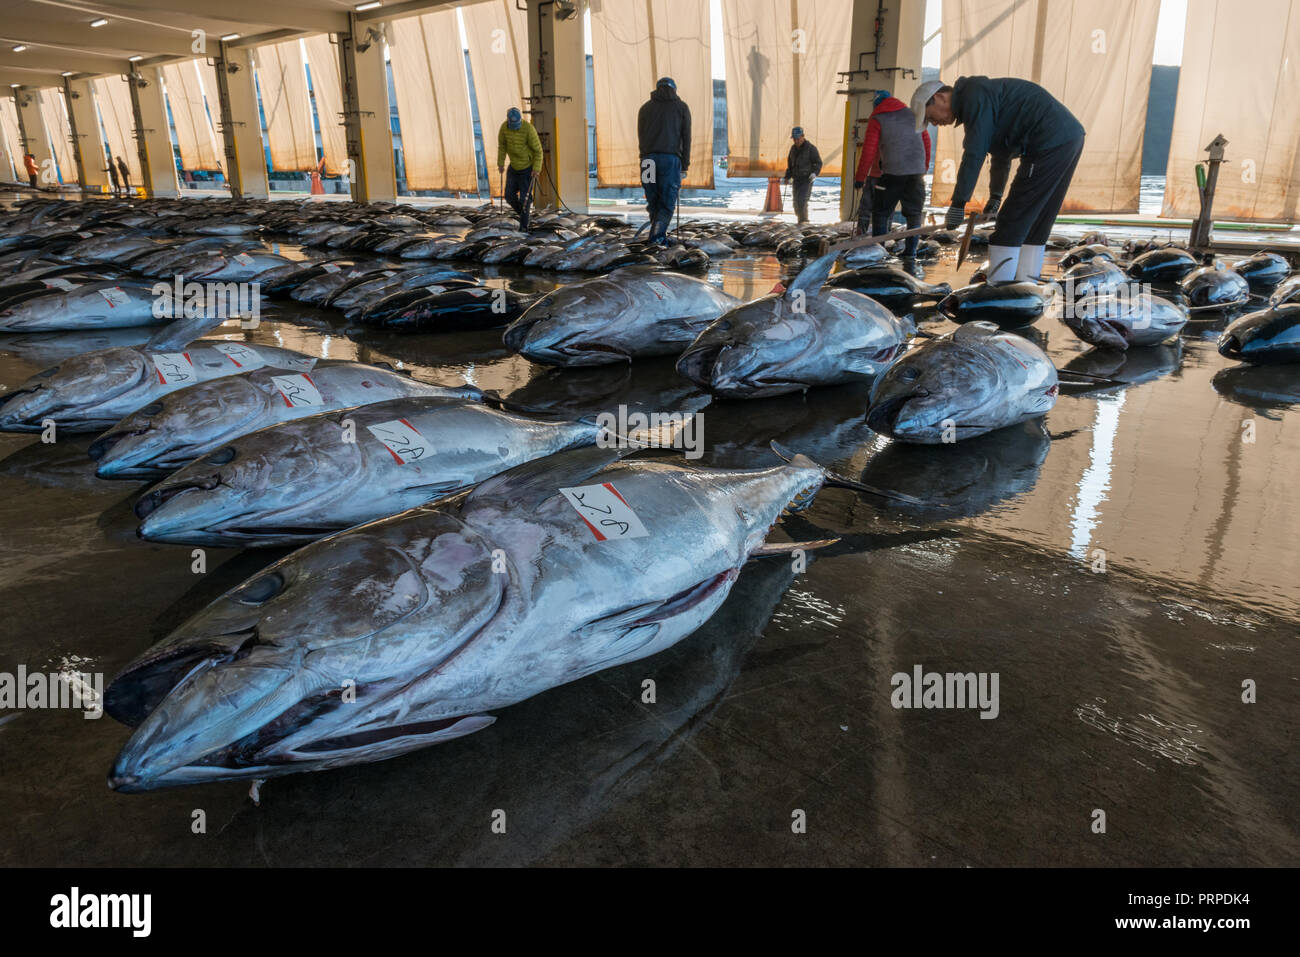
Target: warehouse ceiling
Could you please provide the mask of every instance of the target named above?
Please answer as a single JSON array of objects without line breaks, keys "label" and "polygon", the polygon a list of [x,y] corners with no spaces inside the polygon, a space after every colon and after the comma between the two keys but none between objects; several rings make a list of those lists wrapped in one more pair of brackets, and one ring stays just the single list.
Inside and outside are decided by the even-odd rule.
[{"label": "warehouse ceiling", "polygon": [[[0,18],[0,89],[15,84],[30,87],[62,85],[64,71],[83,76],[126,73],[131,67],[130,57],[138,56],[143,65],[196,56],[194,30],[204,31],[210,52],[221,37],[238,34],[237,44],[248,45],[299,34],[347,31],[349,14],[359,4],[342,0],[3,0]],[[357,13],[361,20],[382,19],[453,4],[455,0],[415,0],[411,2],[385,2],[381,7]],[[92,27],[90,23],[107,19],[104,25]]]}]

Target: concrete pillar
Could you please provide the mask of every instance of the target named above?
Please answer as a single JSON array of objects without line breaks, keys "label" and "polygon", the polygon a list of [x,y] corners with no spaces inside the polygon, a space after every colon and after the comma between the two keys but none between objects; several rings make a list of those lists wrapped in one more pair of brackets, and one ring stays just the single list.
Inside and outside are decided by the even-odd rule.
[{"label": "concrete pillar", "polygon": [[135,126],[135,133],[145,195],[150,198],[175,198],[179,196],[179,187],[161,77],[161,69],[157,67],[144,67],[129,75],[128,82],[131,94]]},{"label": "concrete pillar", "polygon": [[538,207],[564,204],[576,212],[588,212],[588,138],[586,108],[586,66],[582,15],[562,20],[555,18],[556,4],[547,2],[529,2],[528,9],[529,61],[531,73],[528,102],[529,118],[537,130],[544,151],[543,168],[534,193]]},{"label": "concrete pillar", "polygon": [[107,160],[89,79],[77,80],[65,78],[64,93],[68,111],[75,160],[79,182],[84,192],[94,194],[108,192],[109,180],[106,172]]},{"label": "concrete pillar", "polygon": [[[58,179],[51,145],[48,140],[39,104],[38,89],[30,87],[21,87],[14,91],[24,151],[33,154],[39,168],[38,185],[42,187],[58,186]],[[21,155],[18,159],[18,173],[24,183],[27,178]]]},{"label": "concrete pillar", "polygon": [[[845,171],[842,177],[840,220],[855,220],[853,180],[857,162],[876,90],[886,89],[906,104],[921,79],[921,65],[924,36],[925,0],[899,0],[886,6],[882,13],[879,0],[854,0],[851,27],[849,75],[845,140],[844,145]],[[880,23],[880,33],[876,33],[877,17]]]},{"label": "concrete pillar", "polygon": [[345,127],[352,200],[358,202],[396,201],[397,197],[396,175],[383,40],[369,33],[372,26],[359,22],[354,12],[349,16],[351,34],[337,34]]},{"label": "concrete pillar", "polygon": [[269,187],[253,69],[249,49],[232,47],[221,41],[214,63],[218,84],[219,115],[218,128],[223,138],[225,150],[224,174],[234,197],[269,198]]}]

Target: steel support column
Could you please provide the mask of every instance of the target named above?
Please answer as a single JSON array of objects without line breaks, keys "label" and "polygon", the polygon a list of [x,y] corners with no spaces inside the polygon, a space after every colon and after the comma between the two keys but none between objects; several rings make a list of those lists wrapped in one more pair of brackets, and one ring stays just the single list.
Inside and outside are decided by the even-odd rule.
[{"label": "steel support column", "polygon": [[[588,211],[588,138],[586,108],[586,62],[584,48],[583,18],[579,15],[559,20],[556,15],[561,8],[549,0],[528,3],[529,60],[531,73],[527,108],[543,147],[544,165],[533,195],[539,207],[564,205],[577,212]],[[485,140],[496,141],[485,128]]]},{"label": "steel support column", "polygon": [[224,175],[234,197],[268,198],[269,187],[250,49],[232,46],[222,41],[213,62],[218,81],[219,131],[223,138],[225,157]]},{"label": "steel support column", "polygon": [[349,17],[351,33],[337,35],[346,137],[352,198],[358,202],[395,201],[397,197],[396,178],[383,36],[374,24],[361,23],[354,12]]}]

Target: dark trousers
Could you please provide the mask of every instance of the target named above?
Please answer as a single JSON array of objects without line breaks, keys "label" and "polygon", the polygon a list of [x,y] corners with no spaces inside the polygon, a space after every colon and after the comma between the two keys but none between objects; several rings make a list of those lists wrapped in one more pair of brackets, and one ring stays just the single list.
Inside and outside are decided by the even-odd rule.
[{"label": "dark trousers", "polygon": [[30,185],[33,189],[37,188],[37,173],[28,173],[29,177]]},{"label": "dark trousers", "polygon": [[794,177],[792,188],[792,200],[798,224],[808,222],[808,204],[813,184],[812,177]]},{"label": "dark trousers", "polygon": [[[882,235],[890,231],[890,222],[895,210],[900,205],[908,228],[916,228],[922,225],[925,197],[925,187],[923,174],[896,175],[884,174],[878,178],[872,193],[871,219],[873,236]],[[904,256],[914,256],[918,247],[919,236],[912,236],[905,240]]]},{"label": "dark trousers", "polygon": [[1005,200],[997,215],[995,227],[989,238],[989,245],[1012,247],[1024,245],[1045,245],[1062,206],[1084,145],[1084,137],[1079,138],[1035,155],[1022,156]]},{"label": "dark trousers", "polygon": [[677,154],[651,153],[641,157],[642,179],[650,224],[649,242],[666,242],[666,236],[678,199],[682,177],[681,158]]},{"label": "dark trousers", "polygon": [[531,203],[530,188],[532,181],[533,172],[530,167],[519,171],[512,167],[506,171],[504,199],[519,216],[521,231],[527,231],[529,226],[529,219]]}]

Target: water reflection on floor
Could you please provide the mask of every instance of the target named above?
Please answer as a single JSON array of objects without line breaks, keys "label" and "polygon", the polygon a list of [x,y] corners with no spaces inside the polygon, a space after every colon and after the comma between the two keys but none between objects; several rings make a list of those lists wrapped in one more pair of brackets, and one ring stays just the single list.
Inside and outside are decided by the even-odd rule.
[{"label": "water reflection on floor", "polygon": [[[676,375],[669,360],[577,372],[547,371],[506,353],[496,332],[409,336],[348,327],[338,315],[278,302],[255,331],[221,333],[329,357],[388,362],[434,383],[472,382],[527,406],[586,415],[624,405],[649,411],[702,408],[705,463],[735,468],[773,463],[772,439],[852,478],[929,503],[906,506],[830,488],[782,528],[796,540],[840,537],[797,574],[785,560],[762,560],[745,571],[726,606],[702,631],[662,656],[601,674],[506,710],[490,731],[379,765],[272,781],[261,810],[248,807],[238,784],[128,797],[108,793],[102,779],[126,729],[56,713],[28,713],[0,726],[0,803],[8,826],[0,863],[422,864],[439,863],[1295,864],[1300,858],[1293,812],[1297,773],[1288,745],[1297,718],[1297,564],[1300,370],[1242,368],[1217,355],[1215,321],[1192,322],[1179,342],[1118,357],[1093,350],[1049,318],[1033,331],[1056,364],[1123,384],[1066,390],[1046,420],[948,447],[904,447],[873,434],[862,421],[867,389],[853,385],[757,402],[712,402]],[[211,551],[205,576],[191,573],[189,550],[135,542],[129,508],[140,486],[94,480],[80,438],[45,448],[28,436],[0,436],[0,595],[9,619],[2,668],[84,658],[111,674],[152,640],[280,553]],[[969,711],[903,711],[890,705],[891,677],[921,664],[926,671],[998,672],[1001,700],[996,721]],[[0,342],[0,382],[15,382],[70,351],[144,339],[129,331],[95,337],[12,337]],[[770,255],[715,263],[708,278],[742,299],[766,293],[785,271]],[[485,266],[488,282],[542,292],[558,277]],[[186,822],[199,803],[220,823],[206,839],[193,838]],[[512,823],[507,840],[489,832],[489,813],[504,807]],[[926,281],[956,281],[951,256],[926,269]],[[658,703],[639,700],[646,676],[657,681]],[[1242,703],[1242,681],[1257,683],[1258,703]],[[1095,809],[1107,811],[1107,834],[1092,833]],[[807,833],[791,833],[794,810],[807,813]],[[949,327],[918,313],[928,332]]]}]

